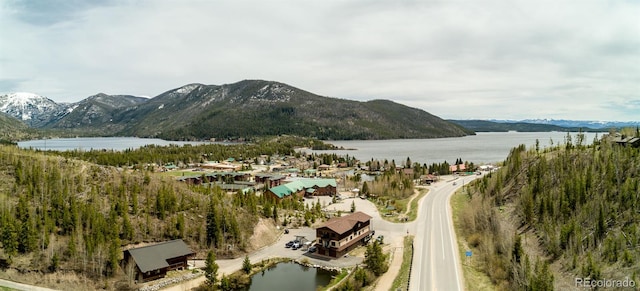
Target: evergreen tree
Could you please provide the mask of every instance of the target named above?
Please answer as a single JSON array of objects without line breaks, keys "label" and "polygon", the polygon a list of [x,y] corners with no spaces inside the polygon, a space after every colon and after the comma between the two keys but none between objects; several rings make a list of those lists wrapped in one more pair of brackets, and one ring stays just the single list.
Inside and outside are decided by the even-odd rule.
[{"label": "evergreen tree", "polygon": [[524,253],[522,246],[522,243],[521,236],[516,233],[514,236],[514,241],[515,241],[513,246],[512,257],[514,262],[519,264]]},{"label": "evergreen tree", "polygon": [[363,195],[369,195],[369,188],[367,182],[365,181],[362,186],[361,193]]},{"label": "evergreen tree", "polygon": [[249,255],[245,255],[245,257],[243,261],[242,269],[245,273],[249,274],[251,272],[252,266],[252,265],[248,256]]},{"label": "evergreen tree", "polygon": [[217,281],[217,274],[219,267],[217,263],[216,262],[216,257],[215,253],[211,250],[207,253],[207,257],[205,263],[205,276],[207,280],[207,284],[210,286],[214,286]]},{"label": "evergreen tree", "polygon": [[386,272],[388,268],[388,265],[386,261],[386,255],[382,252],[382,248],[379,243],[376,241],[368,245],[365,254],[365,258],[364,262],[369,270],[373,272],[377,276],[379,276]]}]

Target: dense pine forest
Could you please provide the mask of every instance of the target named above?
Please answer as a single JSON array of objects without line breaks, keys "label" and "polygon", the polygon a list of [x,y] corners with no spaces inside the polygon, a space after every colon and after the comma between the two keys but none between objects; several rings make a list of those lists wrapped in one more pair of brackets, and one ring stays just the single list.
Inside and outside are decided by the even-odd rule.
[{"label": "dense pine forest", "polygon": [[[465,239],[478,256],[475,267],[485,272],[500,290],[560,290],[575,287],[575,278],[589,278],[593,280],[633,280],[637,283],[640,279],[640,149],[617,144],[607,137],[587,145],[582,134],[575,136],[567,135],[565,143],[541,150],[539,144],[529,150],[523,145],[513,149],[500,171],[489,174],[465,190],[470,202],[461,215],[462,230]],[[629,134],[637,134],[635,129]]]}]

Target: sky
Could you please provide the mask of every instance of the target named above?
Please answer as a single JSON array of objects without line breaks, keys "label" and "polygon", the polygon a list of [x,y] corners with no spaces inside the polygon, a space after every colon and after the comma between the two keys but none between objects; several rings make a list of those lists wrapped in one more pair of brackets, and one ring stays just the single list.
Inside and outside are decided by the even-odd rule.
[{"label": "sky", "polygon": [[449,119],[516,119],[539,118],[622,121],[640,121],[640,1],[545,0],[535,1],[506,0],[349,1],[344,0],[304,1],[267,0],[260,1],[96,0],[1,0],[0,5],[0,93],[30,92],[45,96],[57,102],[75,102],[100,92],[153,97],[171,89],[192,83],[219,85],[250,79],[278,81],[319,95],[360,101],[387,99]]}]

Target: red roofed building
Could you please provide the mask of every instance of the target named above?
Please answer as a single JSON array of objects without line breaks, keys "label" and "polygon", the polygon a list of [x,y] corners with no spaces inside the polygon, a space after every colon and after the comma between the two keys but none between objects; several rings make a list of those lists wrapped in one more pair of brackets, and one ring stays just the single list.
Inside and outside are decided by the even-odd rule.
[{"label": "red roofed building", "polygon": [[358,246],[365,244],[370,237],[371,230],[370,221],[372,217],[362,212],[356,212],[347,216],[332,218],[323,225],[316,229],[317,243],[318,254],[337,258],[342,256]]}]

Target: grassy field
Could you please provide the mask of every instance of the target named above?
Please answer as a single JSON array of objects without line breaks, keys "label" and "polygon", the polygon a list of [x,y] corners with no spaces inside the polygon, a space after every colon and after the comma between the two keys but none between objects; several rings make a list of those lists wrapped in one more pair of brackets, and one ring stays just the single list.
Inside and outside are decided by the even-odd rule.
[{"label": "grassy field", "polygon": [[457,191],[451,198],[451,203],[453,214],[454,223],[458,245],[459,251],[459,256],[462,261],[462,267],[464,275],[465,285],[465,290],[492,291],[496,290],[489,277],[478,268],[473,256],[469,258],[465,257],[465,253],[469,248],[465,237],[461,235],[460,228],[460,221],[459,217],[462,209],[467,206],[469,199],[462,191]]},{"label": "grassy field", "polygon": [[412,245],[414,237],[412,236],[406,236],[404,240],[403,259],[401,267],[397,276],[393,281],[391,290],[404,290],[407,288],[410,272],[410,267],[413,254]]},{"label": "grassy field", "polygon": [[[396,223],[413,221],[417,218],[418,212],[418,202],[428,193],[428,189],[418,189],[418,193],[404,199],[394,201],[395,210],[391,211],[387,210],[384,205],[382,205],[373,201],[381,215],[382,218],[390,222]],[[405,215],[405,211],[406,211],[409,206],[409,212]]]}]

